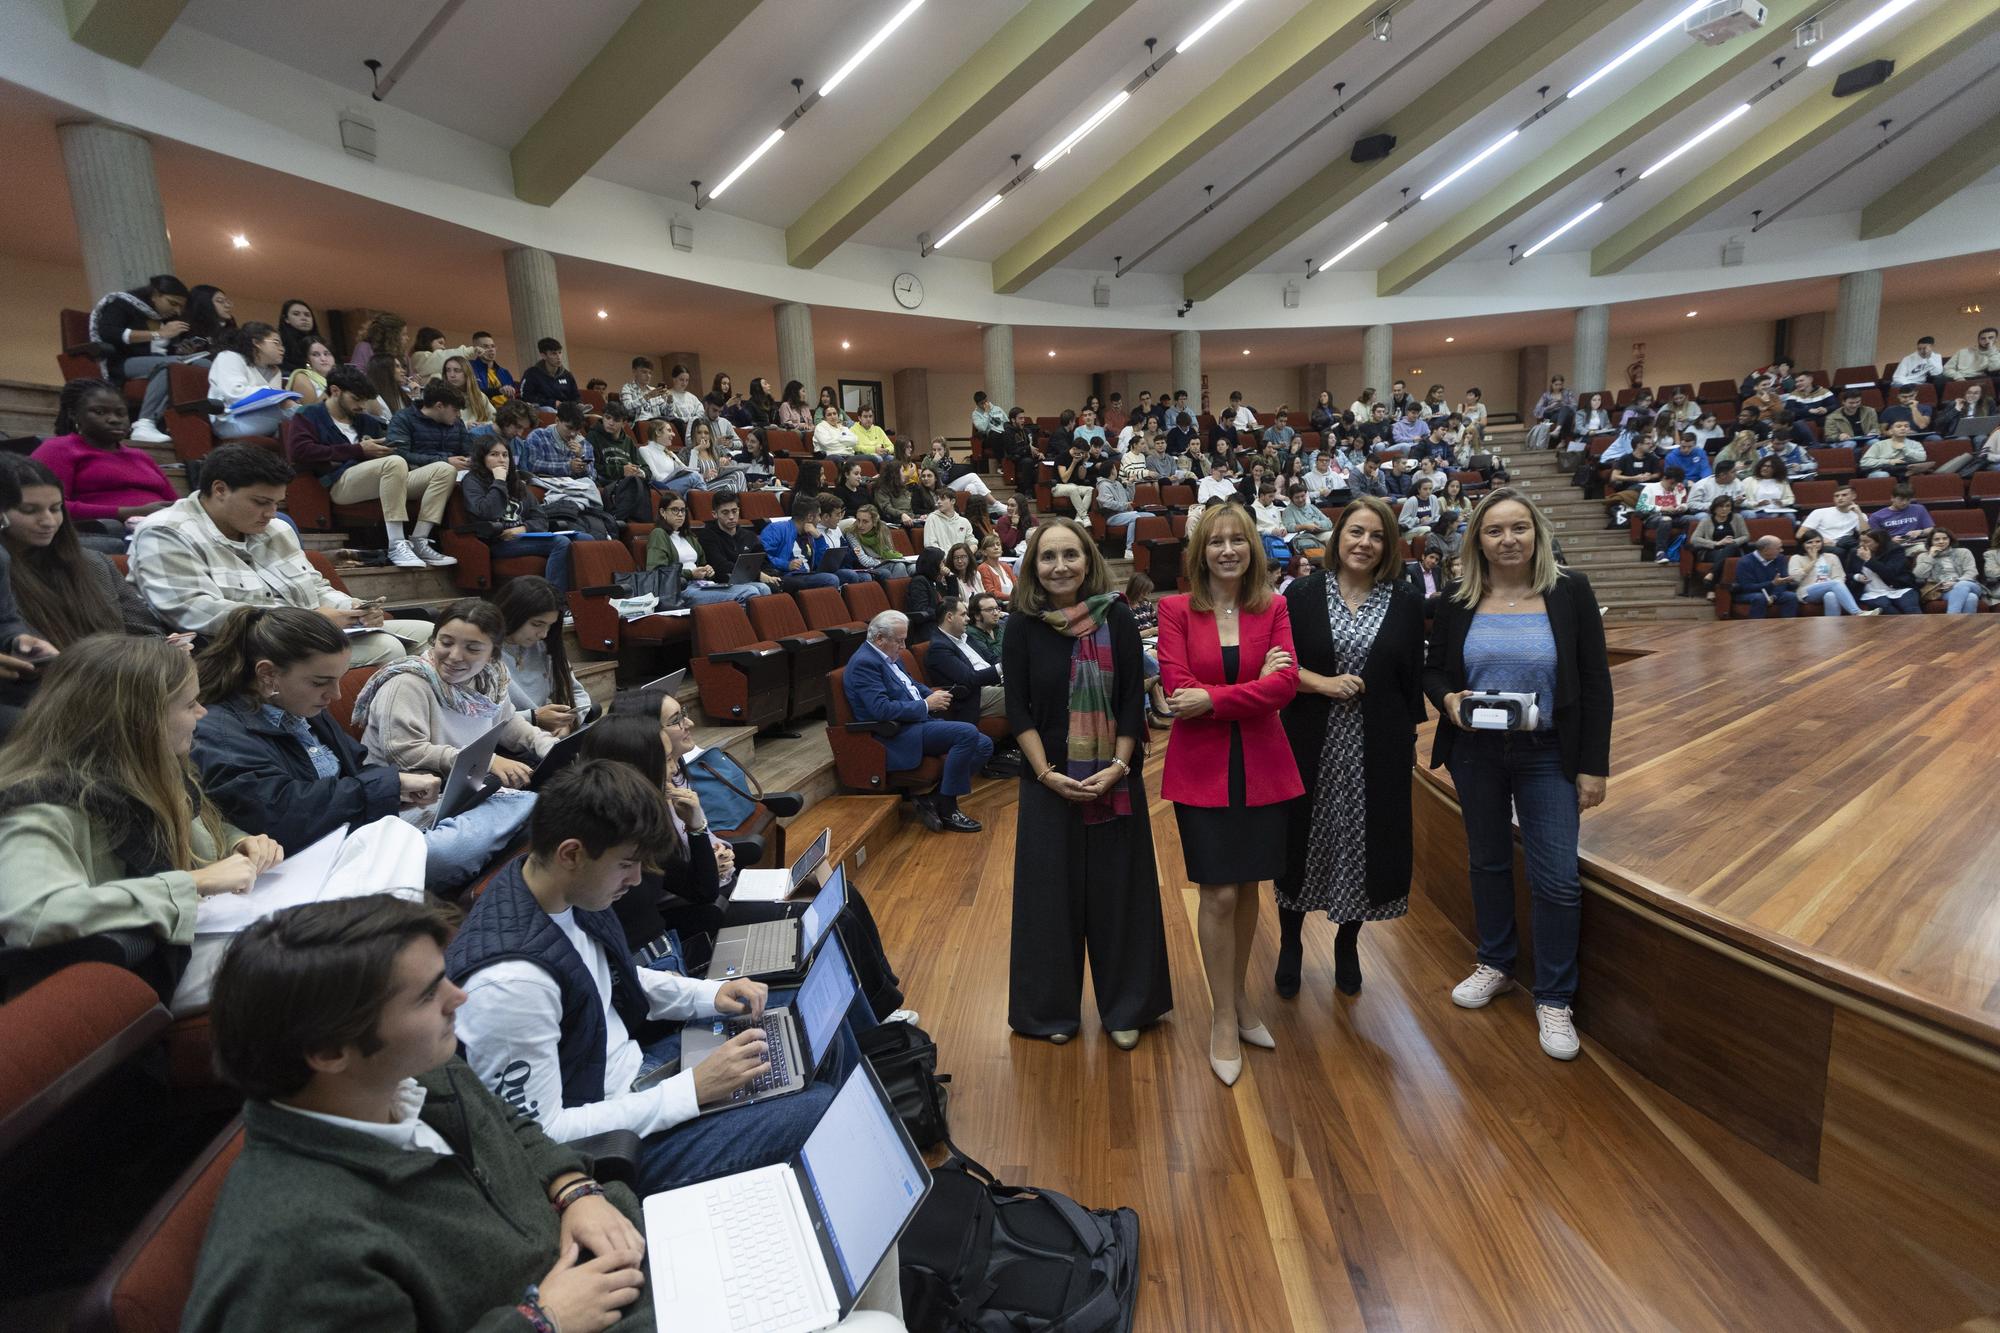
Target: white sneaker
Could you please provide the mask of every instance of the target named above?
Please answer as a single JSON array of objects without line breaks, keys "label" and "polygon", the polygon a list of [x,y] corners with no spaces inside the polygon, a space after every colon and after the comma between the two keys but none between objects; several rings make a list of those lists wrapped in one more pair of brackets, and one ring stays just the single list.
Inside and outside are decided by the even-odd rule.
[{"label": "white sneaker", "polygon": [[1485,1007],[1495,997],[1511,989],[1514,983],[1507,974],[1482,963],[1477,966],[1472,974],[1453,989],[1451,998],[1458,1007],[1473,1009]]},{"label": "white sneaker", "polygon": [[1573,1021],[1572,1010],[1568,1007],[1559,1007],[1537,1004],[1536,1009],[1541,1047],[1550,1057],[1562,1060],[1576,1059],[1580,1051],[1580,1042]]},{"label": "white sneaker", "polygon": [[917,1024],[920,1016],[918,1012],[912,1009],[903,1008],[895,1010],[882,1022],[889,1023],[902,1023]]},{"label": "white sneaker", "polygon": [[140,418],[133,421],[129,429],[127,438],[136,443],[147,444],[166,444],[172,442],[171,437],[157,428],[150,419]]},{"label": "white sneaker", "polygon": [[1874,616],[1878,616],[1882,614],[1882,608],[1879,607],[1860,611],[1856,614],[1863,617]]},{"label": "white sneaker", "polygon": [[454,566],[458,563],[456,558],[439,551],[428,538],[417,538],[410,541],[410,547],[425,565],[439,567]]},{"label": "white sneaker", "polygon": [[387,553],[389,561],[394,566],[405,568],[427,568],[426,562],[416,551],[408,540],[391,543]]}]

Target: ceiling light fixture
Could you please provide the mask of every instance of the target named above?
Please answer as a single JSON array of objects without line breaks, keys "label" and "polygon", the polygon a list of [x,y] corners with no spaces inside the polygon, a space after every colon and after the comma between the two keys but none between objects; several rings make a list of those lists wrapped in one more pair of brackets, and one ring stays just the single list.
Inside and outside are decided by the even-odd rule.
[{"label": "ceiling light fixture", "polygon": [[785,134],[785,128],[780,128],[772,131],[747,157],[725,176],[719,184],[708,192],[707,199],[712,200],[719,197],[779,141]]},{"label": "ceiling light fixture", "polygon": [[1427,200],[1448,186],[1458,178],[1519,137],[1520,131],[1517,127],[1491,144],[1419,195],[1419,201]]},{"label": "ceiling light fixture", "polygon": [[931,249],[940,249],[1002,202],[1003,196],[996,193],[990,197],[971,214],[951,229],[940,239],[932,244]]},{"label": "ceiling light fixture", "polygon": [[1101,123],[1120,108],[1130,97],[1129,91],[1121,90],[1110,99],[1084,122],[1034,163],[1034,170],[1038,172],[1044,170],[1069,152]]},{"label": "ceiling light fixture", "polygon": [[1050,358],[1054,358],[1057,354],[1054,349],[1049,349],[1047,354]]},{"label": "ceiling light fixture", "polygon": [[1385,230],[1388,226],[1388,220],[1379,223],[1319,266],[1316,272],[1324,272]]},{"label": "ceiling light fixture", "polygon": [[1690,310],[1686,312],[1686,318],[1693,318],[1697,316],[1698,311],[1694,310]]},{"label": "ceiling light fixture", "polygon": [[596,313],[597,318],[601,319],[608,319],[608,311],[604,309],[599,309]]},{"label": "ceiling light fixture", "polygon": [[1375,16],[1371,22],[1371,37],[1378,42],[1387,42],[1392,40],[1392,13],[1386,10]]},{"label": "ceiling light fixture", "polygon": [[1675,160],[1750,111],[1753,106],[1747,102],[1738,105],[1640,173],[1639,179],[1644,180],[1661,170]]},{"label": "ceiling light fixture", "polygon": [[1450,344],[1455,342],[1455,337],[1451,336],[1447,336],[1444,340],[1445,343]]},{"label": "ceiling light fixture", "polygon": [[231,242],[234,249],[245,249],[250,247],[250,242],[246,234],[238,233],[231,236]]},{"label": "ceiling light fixture", "polygon": [[831,94],[872,53],[922,6],[925,0],[908,0],[892,18],[860,47],[819,90],[819,95],[823,97]]},{"label": "ceiling light fixture", "polygon": [[1522,254],[1523,259],[1531,257],[1545,247],[1592,216],[1604,207],[1604,200],[1599,200],[1541,239]]},{"label": "ceiling light fixture", "polygon": [[1180,42],[1174,49],[1175,54],[1185,53],[1213,28],[1243,4],[1246,0],[1228,0],[1225,4]]},{"label": "ceiling light fixture", "polygon": [[1708,6],[1709,0],[1694,0],[1650,32],[1638,42],[1588,76],[1568,91],[1566,98],[1575,98],[1661,39],[1681,29],[1685,19]]},{"label": "ceiling light fixture", "polygon": [[1821,46],[1806,61],[1808,69],[1818,67],[1896,15],[1914,4],[1917,0],[1889,0],[1846,32]]},{"label": "ceiling light fixture", "polygon": [[842,350],[850,350],[850,342],[847,340],[842,340],[840,345]]},{"label": "ceiling light fixture", "polygon": [[1251,354],[1250,349],[1242,349],[1242,355],[1247,356]]}]

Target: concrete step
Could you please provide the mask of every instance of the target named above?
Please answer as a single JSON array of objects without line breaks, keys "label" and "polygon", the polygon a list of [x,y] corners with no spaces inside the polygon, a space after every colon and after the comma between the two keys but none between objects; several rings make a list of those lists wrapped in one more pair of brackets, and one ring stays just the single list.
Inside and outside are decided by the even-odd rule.
[{"label": "concrete step", "polygon": [[362,599],[385,597],[396,604],[410,604],[421,601],[454,600],[460,595],[452,581],[450,568],[407,569],[395,566],[337,566],[336,570],[351,595]]},{"label": "concrete step", "polygon": [[1606,623],[1640,623],[1666,621],[1708,621],[1714,618],[1713,604],[1701,599],[1674,599],[1670,602],[1632,602],[1600,597],[1600,605]]}]

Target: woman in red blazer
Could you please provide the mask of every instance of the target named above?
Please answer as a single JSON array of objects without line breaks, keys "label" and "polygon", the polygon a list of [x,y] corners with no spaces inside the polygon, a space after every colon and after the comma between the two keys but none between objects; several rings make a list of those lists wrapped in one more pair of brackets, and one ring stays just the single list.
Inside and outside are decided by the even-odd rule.
[{"label": "woman in red blazer", "polygon": [[1243,987],[1259,909],[1260,881],[1276,879],[1285,870],[1285,804],[1304,790],[1278,713],[1296,694],[1297,674],[1286,602],[1274,594],[1262,544],[1247,510],[1234,503],[1207,506],[1188,540],[1190,593],[1166,598],[1159,603],[1156,651],[1172,717],[1161,794],[1175,804],[1188,880],[1201,888],[1198,935],[1212,1001],[1211,1066],[1223,1083],[1233,1085],[1241,1071],[1241,1042],[1273,1049],[1276,1043],[1248,1003]]}]

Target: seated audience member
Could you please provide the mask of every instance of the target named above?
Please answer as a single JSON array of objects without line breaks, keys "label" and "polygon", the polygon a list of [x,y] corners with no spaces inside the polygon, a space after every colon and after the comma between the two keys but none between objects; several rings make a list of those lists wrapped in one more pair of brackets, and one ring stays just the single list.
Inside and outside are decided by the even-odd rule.
[{"label": "seated audience member", "polygon": [[681,596],[683,605],[696,606],[732,601],[744,602],[771,591],[762,581],[732,585],[729,581],[734,568],[715,565],[689,524],[688,501],[680,495],[669,494],[660,504],[657,523],[648,538],[645,568],[650,569],[676,565],[682,572]]},{"label": "seated audience member", "polygon": [[179,498],[171,482],[146,451],[126,445],[128,409],[123,393],[104,380],[71,380],[61,391],[53,434],[34,449],[32,457],[57,477],[65,503],[66,514],[87,546],[113,553],[124,551],[126,532],[136,521],[165,508]]},{"label": "seated audience member", "polygon": [[802,436],[809,436],[816,422],[817,415],[812,406],[805,401],[803,383],[796,380],[791,380],[786,383],[777,403],[774,425],[781,429],[790,430]]},{"label": "seated audience member", "polygon": [[[1427,476],[1414,480],[1412,494],[1403,499],[1398,516],[1399,529],[1405,538],[1430,530],[1441,516],[1441,506],[1434,494],[1434,482]],[[1328,531],[1332,528],[1329,520]]]},{"label": "seated audience member", "polygon": [[1792,581],[1782,556],[1782,541],[1774,535],[1761,538],[1738,560],[1732,594],[1737,604],[1746,605],[1751,619],[1766,619],[1774,610],[1782,618],[1793,618],[1799,615],[1799,597],[1791,586]]},{"label": "seated audience member", "polygon": [[889,771],[916,768],[925,755],[944,755],[943,773],[935,793],[913,799],[919,813],[931,831],[981,832],[982,825],[958,809],[958,798],[970,792],[972,776],[992,758],[993,742],[971,724],[942,720],[951,703],[950,691],[923,689],[903,670],[902,657],[913,621],[906,615],[892,610],[879,613],[868,624],[866,642],[848,659],[842,686],[856,721],[898,723],[895,734],[881,738]]},{"label": "seated audience member", "polygon": [[372,402],[364,405],[364,411],[385,421],[389,420],[412,400],[412,396],[421,386],[409,384],[405,375],[403,363],[400,357],[383,354],[370,357],[364,373],[376,389],[376,397]]},{"label": "seated audience member", "polygon": [[1731,464],[1738,478],[1749,477],[1760,457],[1758,442],[1754,434],[1747,430],[1738,430],[1713,458],[1712,467],[1719,472],[1724,463]]},{"label": "seated audience member", "polygon": [[1736,464],[1732,459],[1716,465],[1715,471],[1690,486],[1688,505],[1695,512],[1705,512],[1716,499],[1726,497],[1736,501],[1740,512],[1746,487]]},{"label": "seated audience member", "polygon": [[405,355],[411,340],[406,321],[398,315],[388,312],[378,312],[371,317],[352,349],[349,363],[366,372],[377,355],[399,358]]},{"label": "seated audience member", "polygon": [[1801,526],[1815,529],[1833,547],[1843,555],[1852,551],[1859,533],[1867,521],[1856,500],[1856,493],[1851,485],[1843,484],[1836,487],[1833,506],[1817,508],[1807,514]]},{"label": "seated audience member", "polygon": [[1876,529],[1863,527],[1858,536],[1848,581],[1865,612],[1878,611],[1893,614],[1921,614],[1921,604],[1909,557],[1895,541]]},{"label": "seated audience member", "polygon": [[546,579],[526,576],[510,579],[491,595],[491,602],[501,615],[504,635],[500,652],[509,676],[509,698],[518,713],[528,717],[536,727],[560,737],[572,732],[596,711],[591,696],[571,668],[563,632],[565,594]]},{"label": "seated audience member", "polygon": [[1974,345],[1961,349],[1945,364],[1944,375],[1947,380],[1970,380],[1985,376],[2000,376],[2000,331],[1992,327],[1979,329]]},{"label": "seated audience member", "polygon": [[[335,504],[360,504],[375,499],[382,507],[391,563],[404,567],[455,566],[456,559],[437,550],[430,536],[442,518],[460,471],[450,455],[429,456],[433,418],[449,415],[444,407],[407,407],[402,411],[419,415],[425,443],[414,444],[415,432],[406,423],[401,432],[407,446],[399,450],[390,443],[397,430],[365,412],[364,407],[375,395],[370,380],[350,366],[337,366],[329,373],[324,400],[294,414],[285,425],[283,442],[293,466],[318,478]],[[411,489],[419,491],[417,524],[406,534]],[[444,386],[437,387],[441,402],[448,402]]]},{"label": "seated audience member", "polygon": [[853,429],[846,424],[839,407],[828,403],[821,410],[821,418],[813,428],[811,442],[814,452],[831,457],[840,457],[855,454],[857,446],[857,437]]},{"label": "seated audience member", "polygon": [[556,408],[563,404],[579,402],[580,394],[575,376],[563,363],[563,346],[558,339],[544,337],[535,344],[540,360],[523,374],[519,388],[519,398],[531,404],[546,408]]},{"label": "seated audience member", "polygon": [[985,591],[1004,603],[1012,594],[1015,580],[1004,551],[1002,540],[997,532],[985,535],[979,542],[975,572],[977,576],[977,589]]},{"label": "seated audience member", "polygon": [[[434,637],[424,652],[390,664],[374,674],[357,696],[351,713],[370,761],[402,770],[448,776],[460,750],[499,727],[499,750],[538,761],[553,745],[557,737],[534,726],[514,705],[510,696],[510,675],[500,651],[506,636],[502,613],[489,602],[466,597],[440,612]],[[533,764],[496,751],[489,771],[507,788],[525,789],[533,773]]]},{"label": "seated audience member", "polygon": [[235,444],[218,447],[201,461],[202,490],[145,519],[133,535],[129,577],[156,616],[171,630],[209,636],[218,631],[229,612],[239,605],[290,605],[316,611],[352,635],[355,665],[372,665],[396,659],[429,640],[433,626],[423,621],[385,621],[380,607],[364,604],[333,588],[303,554],[294,527],[274,521],[293,471],[282,459],[257,447]]},{"label": "seated audience member", "polygon": [[602,492],[609,493],[618,482],[629,477],[647,480],[647,469],[639,462],[640,443],[633,431],[629,411],[622,402],[612,399],[607,401],[596,425],[587,431],[586,440],[592,452],[596,478]]},{"label": "seated audience member", "polygon": [[475,382],[496,410],[519,395],[513,375],[500,365],[497,355],[497,342],[489,331],[479,330],[473,333],[471,340],[473,356],[470,362]]},{"label": "seated audience member", "polygon": [[[1107,529],[1119,531],[1124,549],[1130,551],[1132,529],[1143,515],[1134,507],[1135,495],[1134,487],[1118,475],[1116,471],[1106,470],[1097,480],[1094,497]],[[926,519],[926,539],[928,544],[931,519]],[[969,520],[959,519],[969,525]]]},{"label": "seated audience member", "polygon": [[1297,438],[1297,432],[1289,423],[1288,409],[1282,405],[1275,414],[1273,425],[1264,429],[1261,435],[1262,442],[1283,449],[1289,449]]},{"label": "seated audience member", "polygon": [[631,362],[632,378],[619,390],[619,399],[633,421],[654,420],[671,415],[672,391],[656,383],[656,371],[653,362],[644,356],[637,356]]},{"label": "seated audience member", "polygon": [[997,453],[1005,453],[1008,416],[1004,409],[990,401],[984,390],[975,391],[971,422],[972,437],[985,440],[987,450]]},{"label": "seated audience member", "polygon": [[[767,553],[756,530],[742,521],[740,500],[733,492],[721,492],[715,498],[711,521],[698,530],[697,535],[707,563],[723,577],[727,577],[726,571],[733,571],[738,557],[750,553]],[[767,568],[759,573],[760,582],[769,589],[781,588],[781,576],[775,569]]]},{"label": "seated audience member", "polygon": [[1662,465],[1679,467],[1687,481],[1692,484],[1712,475],[1712,466],[1707,454],[1689,433],[1682,433],[1673,449],[1668,450],[1661,458]]},{"label": "seated audience member", "polygon": [[1974,381],[1964,386],[1958,396],[1940,401],[1932,417],[1930,434],[1936,437],[1952,436],[1961,433],[1961,424],[1969,420],[1993,414],[1995,407],[1984,381]]},{"label": "seated audience member", "polygon": [[818,571],[819,561],[828,548],[819,530],[819,505],[816,495],[794,496],[790,518],[774,520],[766,525],[759,538],[772,571],[778,576],[782,590],[788,593],[811,587],[836,587],[844,581],[857,581],[869,577],[857,571],[841,571],[855,575],[856,579],[843,579],[839,574]]},{"label": "seated audience member", "polygon": [[708,484],[692,457],[692,449],[683,449],[676,446],[675,426],[671,420],[663,419],[654,428],[653,439],[638,450],[639,461],[646,470],[650,484],[654,489],[684,496],[695,490],[708,490]]},{"label": "seated audience member", "polygon": [[1422,416],[1422,403],[1412,401],[1403,408],[1402,415],[1393,423],[1390,434],[1390,448],[1371,451],[1407,455],[1416,451],[1430,435],[1430,425]]},{"label": "seated audience member", "polygon": [[[1532,420],[1571,436],[1575,434],[1574,421],[1577,409],[1576,393],[1568,389],[1563,376],[1553,376],[1548,389],[1538,398],[1531,414]],[[1549,432],[1544,431],[1542,440],[1534,440],[1532,430],[1529,447],[1543,447]]]},{"label": "seated audience member", "polygon": [[697,1064],[635,1090],[633,1085],[680,1054],[680,1026],[689,1020],[764,1013],[769,988],[751,980],[700,981],[636,962],[612,905],[640,880],[645,864],[671,857],[680,848],[660,792],[631,766],[595,759],[572,764],[546,785],[529,824],[529,850],[494,877],[445,951],[448,974],[467,993],[457,1028],[468,1062],[480,1079],[559,1139],[573,1139],[613,1129],[631,1130],[643,1137],[637,1191],[643,1195],[785,1160],[796,1152],[858,1056],[850,1039],[837,1042],[825,1076],[798,1093],[706,1115],[768,1071],[767,1039],[761,1026],[740,1033]]},{"label": "seated audience member", "polygon": [[[72,523],[68,522],[63,492],[53,471],[34,458],[0,452],[0,493],[13,501],[0,507],[0,548],[12,564],[8,572],[19,617],[37,628],[52,651],[65,651],[93,633],[163,636],[165,631],[140,596],[104,553],[82,546]],[[192,636],[177,636],[177,643],[186,644]]]},{"label": "seated audience member", "polygon": [[1032,531],[1035,521],[1031,503],[1026,496],[1016,493],[1003,501],[1003,512],[995,521],[995,534],[1001,539],[1003,550],[1011,557],[1018,557],[1025,546],[1028,534]]},{"label": "seated audience member", "polygon": [[1884,534],[1901,546],[1913,557],[1928,545],[1936,524],[1925,506],[1913,501],[1913,488],[1907,483],[1899,483],[1893,490],[1890,505],[1869,515],[1869,528]]},{"label": "seated audience member", "polygon": [[1861,389],[1847,388],[1841,391],[1839,409],[1828,414],[1823,423],[1824,438],[1829,443],[1839,443],[1872,438],[1882,433],[1882,426],[1875,411],[1864,404]]},{"label": "seated audience member", "polygon": [[687,464],[698,479],[692,489],[742,491],[745,487],[744,470],[735,457],[714,434],[714,422],[698,420],[688,428]]},{"label": "seated audience member", "polygon": [[1745,554],[1749,539],[1747,524],[1736,508],[1736,499],[1728,494],[1714,497],[1688,540],[1693,554],[1693,567],[1712,596],[1717,571],[1728,558]]},{"label": "seated audience member", "polygon": [[988,593],[974,593],[969,603],[969,623],[966,636],[983,658],[990,662],[999,662],[1007,612],[1005,603]]},{"label": "seated audience member", "polygon": [[514,448],[517,464],[530,480],[543,487],[546,501],[564,500],[587,508],[602,506],[603,498],[594,477],[594,454],[585,434],[587,414],[580,402],[566,401],[558,406],[554,423],[531,430]]},{"label": "seated audience member", "polygon": [[309,350],[313,342],[326,343],[318,327],[312,306],[304,300],[293,298],[282,303],[277,324],[285,349],[281,370],[288,375],[307,367],[309,360]]},{"label": "seated audience member", "polygon": [[243,608],[231,614],[221,634],[195,660],[204,715],[196,725],[192,753],[204,789],[226,820],[243,830],[269,835],[291,856],[346,825],[352,829],[340,859],[369,867],[397,866],[401,873],[376,878],[376,888],[400,881],[447,894],[471,882],[521,828],[529,803],[487,801],[457,816],[423,826],[397,817],[436,802],[443,779],[367,763],[359,745],[328,711],[349,663],[349,646],[340,631],[309,611],[287,608]]},{"label": "seated audience member", "polygon": [[1810,373],[1801,372],[1796,376],[1792,388],[1784,393],[1783,403],[1796,420],[1810,420],[1820,423],[1823,428],[1835,405],[1835,399],[1831,392],[1814,384]]},{"label": "seated audience member", "polygon": [[[486,543],[493,557],[546,556],[544,577],[559,590],[568,591],[572,537],[567,533],[550,531],[548,516],[531,492],[527,477],[514,467],[511,446],[504,436],[483,441],[460,481],[461,497],[471,522],[472,534]],[[502,420],[512,422],[530,409],[512,402],[501,410]]]},{"label": "seated audience member", "polygon": [[1759,446],[1758,458],[1773,457],[1783,464],[1788,478],[1792,480],[1809,479],[1816,475],[1818,466],[1806,443],[1788,436],[1787,432],[1800,428],[1789,422],[1789,414],[1781,412],[1774,423],[1774,431],[1770,438]]},{"label": "seated audience member", "polygon": [[845,460],[840,465],[837,483],[831,492],[840,499],[845,510],[858,515],[862,506],[872,503],[873,497],[872,485],[864,464],[858,460]]},{"label": "seated audience member", "polygon": [[1616,525],[1620,506],[1627,510],[1636,508],[1640,494],[1646,485],[1662,481],[1664,464],[1656,449],[1653,435],[1649,427],[1632,435],[1630,451],[1614,460],[1611,465],[1611,478],[1607,485],[1605,504]]},{"label": "seated audience member", "polygon": [[1097,420],[1094,410],[1087,406],[1076,413],[1070,434],[1073,442],[1082,442],[1094,455],[1101,452],[1107,447],[1107,433]]},{"label": "seated audience member", "polygon": [[234,331],[227,343],[215,354],[209,368],[208,398],[223,404],[223,412],[211,415],[211,430],[218,441],[277,435],[287,417],[287,403],[267,403],[268,395],[282,390],[281,364],[284,351],[281,337],[272,325],[255,320]]},{"label": "seated audience member", "polygon": [[[302,364],[290,370],[285,386],[290,391],[299,395],[298,407],[309,406],[324,400],[327,389],[327,377],[339,363],[329,344],[316,335],[307,340]],[[281,335],[286,331],[281,327]]]},{"label": "seated audience member", "polygon": [[682,437],[686,438],[690,427],[696,422],[707,418],[702,399],[690,390],[691,374],[684,365],[673,364],[666,375],[667,399],[666,417],[675,424]]},{"label": "seated audience member", "polygon": [[1687,491],[1680,469],[1673,465],[1666,465],[1662,480],[1642,486],[1635,508],[1635,521],[1642,526],[1645,544],[1654,548],[1656,563],[1670,563],[1672,559],[1667,550],[1688,514]]},{"label": "seated audience member", "polygon": [[[12,560],[7,546],[0,542],[0,740],[10,732],[39,683],[41,664],[58,655],[58,649],[38,634],[22,617],[12,589],[11,570]],[[0,469],[0,510],[12,510],[24,503],[14,472]]]},{"label": "seated audience member", "polygon": [[122,385],[129,379],[147,380],[138,420],[132,421],[130,438],[137,443],[168,444],[171,438],[160,428],[169,399],[168,369],[173,362],[169,347],[188,333],[189,325],[184,316],[190,292],[182,281],[170,274],[152,276],[143,287],[109,293],[96,302],[88,316],[89,339],[108,348],[103,364],[105,378],[122,393]]},{"label": "seated audience member", "polygon": [[957,544],[975,545],[977,538],[972,522],[956,510],[957,496],[949,487],[940,486],[932,495],[933,505],[924,518],[922,539],[925,546],[946,550]]},{"label": "seated audience member", "polygon": [[908,576],[912,567],[908,559],[896,548],[877,508],[873,504],[863,503],[847,523],[845,534],[856,568],[880,582]]},{"label": "seated audience member", "polygon": [[1891,422],[1884,434],[1871,443],[1858,459],[1858,465],[1869,477],[1893,477],[1899,479],[1934,470],[1924,446],[1910,435],[1910,423],[1900,420]]},{"label": "seated audience member", "polygon": [[[394,414],[386,428],[386,444],[404,462],[410,479],[424,481],[418,521],[411,534],[411,551],[423,565],[454,565],[456,560],[437,551],[429,541],[429,532],[441,518],[457,475],[468,468],[477,445],[462,423],[464,400],[460,393],[441,380],[432,380],[422,387],[417,397]],[[408,559],[399,559],[392,545],[392,562],[407,565]]]},{"label": "seated audience member", "polygon": [[858,454],[886,459],[894,453],[894,441],[875,423],[873,405],[863,404],[857,413],[857,419],[851,430],[854,442],[851,451]]},{"label": "seated audience member", "polygon": [[762,432],[750,431],[744,435],[741,448],[733,458],[742,478],[742,489],[768,489],[777,484],[775,479],[776,461]]},{"label": "seated audience member", "polygon": [[233,943],[218,975],[212,1020],[218,1073],[243,1096],[245,1141],[216,1201],[181,1327],[191,1333],[241,1333],[274,1328],[651,1329],[654,1316],[642,1263],[645,1245],[637,1199],[622,1185],[599,1186],[586,1173],[587,1159],[547,1137],[521,1110],[489,1092],[458,1057],[454,1018],[466,995],[445,976],[446,922],[425,906],[374,896],[293,908],[256,923]]},{"label": "seated audience member", "polygon": [[1933,408],[1919,401],[1917,387],[1905,385],[1895,389],[1895,400],[1887,404],[1878,414],[1878,423],[1885,428],[1892,421],[1901,420],[1909,422],[1912,435],[1923,436],[1935,435],[1932,430]]},{"label": "seated audience member", "polygon": [[[722,395],[713,392],[701,399],[702,415],[689,424],[690,431],[702,425],[707,425],[717,450],[730,455],[740,443],[739,433]],[[720,379],[727,380],[727,376],[719,376]]]},{"label": "seated audience member", "polygon": [[1748,517],[1790,517],[1796,510],[1796,501],[1785,468],[1779,458],[1767,457],[1755,460],[1750,480],[1742,484],[1739,500],[1741,509]]},{"label": "seated audience member", "polygon": [[1829,547],[1820,533],[1809,527],[1798,530],[1797,537],[1800,553],[1789,558],[1787,573],[1801,603],[1820,603],[1824,614],[1831,617],[1880,614],[1879,608],[1862,611],[1847,585],[1847,572],[1840,556]]},{"label": "seated audience member", "polygon": [[1975,614],[1979,612],[1982,593],[1974,560],[1970,552],[1957,545],[1955,535],[1945,528],[1936,528],[1930,534],[1927,546],[1916,556],[1913,573],[1923,599],[1935,597],[1945,599],[1948,614]]},{"label": "seated audience member", "polygon": [[[976,557],[972,545],[965,543],[955,543],[944,551],[943,561],[935,577],[939,602],[948,597],[968,598],[980,587],[976,569]],[[928,640],[928,626],[924,637]]]},{"label": "seated audience member", "polygon": [[1001,664],[996,660],[988,660],[968,637],[969,619],[965,600],[949,596],[940,603],[937,623],[931,631],[925,665],[926,675],[953,696],[942,716],[948,720],[976,724],[980,717],[1005,717],[1005,691],[1001,678]]},{"label": "seated audience member", "polygon": [[207,365],[209,357],[224,348],[239,329],[233,315],[233,303],[225,291],[211,284],[198,284],[190,289],[187,307],[188,332],[184,337],[174,340],[172,350],[177,354],[204,353],[195,357],[195,364]]},{"label": "seated audience member", "polygon": [[1926,382],[1940,388],[1945,379],[1943,358],[1937,353],[1934,338],[1925,336],[1918,339],[1914,351],[1901,358],[1891,377],[1891,386],[1900,389],[1906,387],[1913,388]]}]

